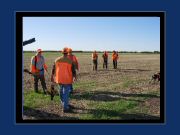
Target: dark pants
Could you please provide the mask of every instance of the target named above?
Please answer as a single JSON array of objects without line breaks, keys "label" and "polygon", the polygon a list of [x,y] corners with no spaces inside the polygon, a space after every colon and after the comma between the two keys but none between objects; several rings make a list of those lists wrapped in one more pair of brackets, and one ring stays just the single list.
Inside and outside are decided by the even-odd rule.
[{"label": "dark pants", "polygon": [[97,72],[97,60],[93,60],[93,70],[96,70]]},{"label": "dark pants", "polygon": [[34,88],[35,92],[38,92],[38,82],[40,78],[41,83],[44,93],[45,93],[47,89],[45,81],[44,75],[34,75]]},{"label": "dark pants", "polygon": [[103,64],[103,68],[107,67],[106,68],[107,70],[108,61],[106,60],[104,60]]},{"label": "dark pants", "polygon": [[113,60],[113,63],[114,69],[117,69],[117,60]]}]

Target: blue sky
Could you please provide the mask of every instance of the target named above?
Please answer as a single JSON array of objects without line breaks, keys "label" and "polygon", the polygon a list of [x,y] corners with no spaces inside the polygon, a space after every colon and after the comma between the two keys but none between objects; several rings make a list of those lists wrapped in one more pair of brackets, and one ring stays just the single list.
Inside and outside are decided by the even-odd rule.
[{"label": "blue sky", "polygon": [[114,50],[121,51],[151,51],[160,50],[160,17],[23,17],[23,41],[30,39],[35,37],[36,40],[37,41],[29,45],[23,47],[24,50],[37,50],[39,47],[43,50],[61,50],[64,46],[70,47],[74,50],[92,51],[93,50],[103,51],[105,50],[110,51]]}]

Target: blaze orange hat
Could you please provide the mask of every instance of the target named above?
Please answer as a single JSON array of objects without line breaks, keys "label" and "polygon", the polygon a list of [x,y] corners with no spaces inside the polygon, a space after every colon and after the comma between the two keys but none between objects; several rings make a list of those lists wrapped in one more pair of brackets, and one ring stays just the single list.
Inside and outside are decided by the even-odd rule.
[{"label": "blaze orange hat", "polygon": [[68,48],[66,46],[64,49],[63,47],[62,53],[64,54],[68,53]]},{"label": "blaze orange hat", "polygon": [[37,52],[38,53],[42,52],[42,50],[40,49],[38,49]]},{"label": "blaze orange hat", "polygon": [[71,53],[72,51],[72,49],[70,48],[68,48],[68,53]]}]

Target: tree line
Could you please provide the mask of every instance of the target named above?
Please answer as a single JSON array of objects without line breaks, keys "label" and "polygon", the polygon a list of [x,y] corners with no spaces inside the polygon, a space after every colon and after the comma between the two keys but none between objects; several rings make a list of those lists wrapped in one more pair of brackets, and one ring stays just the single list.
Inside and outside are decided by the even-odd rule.
[{"label": "tree line", "polygon": [[[119,53],[142,53],[155,54],[160,54],[160,51],[116,51]],[[80,51],[77,50],[72,52],[77,53],[91,53],[94,51],[82,51],[78,50]],[[42,52],[56,53],[60,51],[50,50],[46,50]],[[37,51],[23,51],[24,53],[29,52],[33,52],[33,53]],[[102,53],[105,51],[95,51],[98,53]],[[114,51],[108,51],[107,52],[111,53]]]}]

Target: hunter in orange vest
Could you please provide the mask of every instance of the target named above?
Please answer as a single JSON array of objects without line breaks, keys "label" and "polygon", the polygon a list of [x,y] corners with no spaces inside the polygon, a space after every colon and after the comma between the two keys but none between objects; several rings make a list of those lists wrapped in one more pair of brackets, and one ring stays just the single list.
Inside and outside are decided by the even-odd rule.
[{"label": "hunter in orange vest", "polygon": [[[76,70],[79,70],[79,66],[78,61],[75,55],[72,54],[72,49],[70,48],[68,48],[68,57],[71,61],[72,60]],[[73,89],[73,85],[71,85],[70,95],[71,93],[72,95],[74,90]]]},{"label": "hunter in orange vest", "polygon": [[72,54],[72,49],[70,48],[68,48],[68,58],[72,60],[74,65],[75,65],[75,69],[78,70],[79,70],[79,66],[78,61],[75,55]]},{"label": "hunter in orange vest", "polygon": [[117,69],[117,61],[119,57],[118,58],[118,53],[115,51],[113,51],[112,55],[113,65],[114,69]]},{"label": "hunter in orange vest", "polygon": [[96,70],[97,72],[98,59],[98,55],[96,51],[95,50],[92,54],[93,66],[93,70]]},{"label": "hunter in orange vest", "polygon": [[108,55],[107,51],[104,51],[103,56],[102,54],[103,60],[103,68],[107,67],[106,68],[107,70],[108,60]]},{"label": "hunter in orange vest", "polygon": [[43,50],[39,49],[37,50],[37,54],[31,58],[31,70],[30,70],[34,77],[34,88],[35,92],[38,92],[38,80],[40,79],[44,93],[45,95],[46,93],[47,88],[46,86],[44,74],[44,70],[48,71],[47,70],[47,65],[45,64],[45,60],[43,56],[42,55],[42,51]]},{"label": "hunter in orange vest", "polygon": [[60,87],[60,97],[62,104],[63,108],[63,112],[66,113],[71,112],[72,107],[73,106],[69,105],[69,93],[71,89],[72,84],[76,79],[76,72],[75,67],[73,63],[73,61],[68,58],[68,48],[64,48],[62,51],[63,55],[62,57],[58,57],[55,61],[54,65],[53,66],[52,72],[51,79],[52,82],[56,82]]}]

